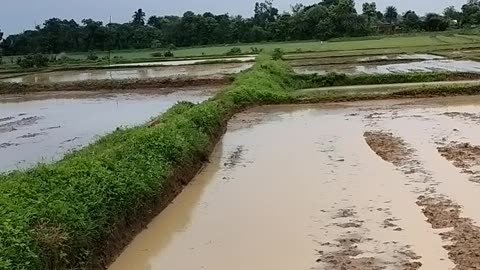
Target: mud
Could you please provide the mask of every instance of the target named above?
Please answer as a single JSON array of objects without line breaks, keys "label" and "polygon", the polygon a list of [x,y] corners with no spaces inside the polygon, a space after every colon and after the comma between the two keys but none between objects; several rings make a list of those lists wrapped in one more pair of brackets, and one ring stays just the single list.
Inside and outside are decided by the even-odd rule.
[{"label": "mud", "polygon": [[0,125],[0,172],[27,168],[39,162],[50,162],[60,159],[67,153],[84,146],[94,141],[99,137],[113,131],[119,127],[131,126],[147,122],[151,118],[159,115],[178,102],[183,101],[200,102],[214,95],[220,89],[216,88],[189,88],[168,94],[164,94],[155,90],[150,91],[92,92],[73,92],[37,93],[25,95],[5,95],[0,100],[0,118],[5,119]]},{"label": "mud", "polygon": [[[456,265],[455,269],[480,269],[480,229],[472,218],[463,216],[463,207],[444,194],[438,192],[436,186],[441,185],[441,179],[435,179],[433,174],[425,169],[418,170],[418,166],[425,166],[418,158],[419,153],[402,139],[391,134],[384,133],[380,136],[382,140],[390,138],[390,143],[375,144],[377,143],[369,144],[373,151],[385,160],[391,162],[407,175],[410,173],[414,181],[423,180],[424,185],[422,193],[418,198],[417,203],[422,209],[423,213],[427,219],[426,221],[435,229],[444,230],[439,232],[439,236],[445,241],[444,249],[448,251],[449,257]],[[462,144],[455,147],[447,147],[439,148],[439,152],[447,158],[456,159],[457,166],[462,166],[471,159],[468,154],[458,149],[470,149],[469,144]],[[397,158],[383,158],[387,152],[398,153]],[[372,134],[367,132],[365,135],[368,141]],[[403,155],[407,151],[411,153],[408,155]],[[394,162],[401,159],[401,163]],[[400,153],[398,149],[404,149]]]},{"label": "mud", "polygon": [[439,153],[448,160],[452,162],[458,168],[462,169],[463,173],[471,174],[471,181],[475,182],[480,183],[480,146],[474,146],[469,143],[457,143],[453,142],[448,145],[443,147],[438,148]]},{"label": "mud", "polygon": [[453,141],[467,141],[474,145],[480,145],[480,127],[457,121],[443,114],[450,111],[475,114],[480,112],[480,97],[456,97],[421,100],[397,100],[308,105],[269,106],[253,109],[237,115],[230,121],[227,132],[211,156],[210,162],[166,209],[151,222],[146,230],[139,234],[110,268],[111,270],[204,269],[220,270],[227,269],[430,269],[478,269],[477,254],[478,246],[477,225],[480,220],[478,209],[480,185],[467,181],[465,176],[438,153],[437,147],[442,143]]},{"label": "mud", "polygon": [[[41,118],[42,117],[34,116],[30,116],[32,117],[27,117],[14,121],[5,123],[0,125],[0,134],[5,133],[12,132],[17,130],[22,127],[25,127],[33,125],[37,123]],[[6,117],[5,119],[9,118],[13,120],[13,117]]]}]

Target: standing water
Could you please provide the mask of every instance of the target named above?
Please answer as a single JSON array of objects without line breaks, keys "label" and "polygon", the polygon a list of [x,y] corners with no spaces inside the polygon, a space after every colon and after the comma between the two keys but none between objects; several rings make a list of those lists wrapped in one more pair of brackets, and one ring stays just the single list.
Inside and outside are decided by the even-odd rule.
[{"label": "standing water", "polygon": [[163,94],[153,91],[136,91],[128,93],[66,93],[62,94],[54,93],[55,98],[46,97],[41,94],[33,94],[9,99],[3,96],[0,102],[0,172],[28,167],[38,162],[49,162],[57,160],[69,151],[86,145],[96,138],[112,131],[121,126],[130,126],[143,123],[165,111],[178,102],[183,101],[199,102],[205,100],[213,95],[215,91],[203,89],[178,91],[170,94]]},{"label": "standing water", "polygon": [[[228,131],[211,156],[211,161],[170,205],[139,234],[110,268],[110,270],[198,270],[203,269],[216,270],[273,269],[277,270],[308,269],[420,269],[434,270],[454,268],[439,231],[432,229],[416,202],[422,191],[434,189],[462,203],[466,210],[474,209],[480,201],[474,194],[480,192],[480,186],[470,182],[436,152],[436,143],[449,134],[476,144],[480,143],[474,134],[480,132],[479,128],[453,121],[449,117],[453,115],[478,115],[480,111],[480,100],[469,98],[462,102],[428,103],[405,101],[387,101],[338,105],[290,106],[261,107],[238,115],[229,123]],[[415,168],[404,173],[390,163],[383,160],[369,146],[364,136],[372,131],[398,134],[418,148],[419,161],[413,162]],[[469,217],[480,222],[479,214],[469,210]],[[380,146],[393,147],[395,142],[379,141]],[[457,182],[456,189],[450,186]],[[457,113],[444,115],[449,111]]]}]

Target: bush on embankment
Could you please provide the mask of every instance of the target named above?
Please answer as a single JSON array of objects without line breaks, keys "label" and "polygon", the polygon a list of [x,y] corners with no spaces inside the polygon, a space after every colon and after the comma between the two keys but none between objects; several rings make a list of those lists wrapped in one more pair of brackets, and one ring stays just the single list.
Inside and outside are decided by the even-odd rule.
[{"label": "bush on embankment", "polygon": [[370,74],[348,75],[340,73],[331,73],[324,75],[313,74],[305,75],[295,75],[295,78],[298,83],[297,88],[301,89],[304,88],[314,88],[338,86],[361,85],[391,84],[402,83],[430,82],[480,79],[480,74],[476,73],[462,73],[440,72],[415,72],[413,73],[402,73],[380,74]]},{"label": "bush on embankment", "polygon": [[236,112],[248,106],[260,104],[288,102],[291,98],[287,91],[293,87],[292,71],[289,66],[280,61],[261,59],[250,71],[238,75],[236,81],[217,97],[197,105],[184,102],[178,104],[152,123],[132,128],[118,130],[100,139],[92,145],[68,155],[57,163],[40,165],[25,171],[18,171],[0,176],[0,269],[88,269],[105,267],[133,236],[131,232],[140,221],[145,222],[169,202],[183,184],[189,181],[207,158],[217,140],[222,133],[228,119]]}]

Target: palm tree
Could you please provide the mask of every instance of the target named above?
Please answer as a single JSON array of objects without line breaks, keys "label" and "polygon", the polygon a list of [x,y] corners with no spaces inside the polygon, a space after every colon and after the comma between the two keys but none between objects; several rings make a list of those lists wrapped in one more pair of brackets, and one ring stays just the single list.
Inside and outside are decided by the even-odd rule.
[{"label": "palm tree", "polygon": [[142,25],[142,27],[145,23],[145,18],[146,14],[145,13],[142,9],[137,9],[139,10],[135,11],[133,17],[132,15],[133,20],[133,24],[136,25]]},{"label": "palm tree", "polygon": [[397,22],[398,18],[398,15],[397,8],[393,6],[388,6],[386,9],[385,15],[384,16],[386,20],[388,23],[392,23]]}]

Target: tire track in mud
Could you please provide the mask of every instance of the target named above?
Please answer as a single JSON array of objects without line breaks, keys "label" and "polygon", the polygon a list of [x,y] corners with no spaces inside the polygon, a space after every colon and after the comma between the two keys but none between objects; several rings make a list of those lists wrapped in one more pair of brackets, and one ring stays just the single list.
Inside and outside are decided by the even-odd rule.
[{"label": "tire track in mud", "polygon": [[435,188],[436,183],[432,176],[422,168],[421,164],[415,157],[415,150],[405,143],[402,138],[396,137],[391,133],[380,131],[369,131],[364,134],[366,142],[375,153],[384,160],[393,164],[406,175],[410,175],[414,174],[429,185],[418,198],[417,204],[422,208],[422,212],[427,218],[427,222],[431,224],[434,229],[443,229],[447,231],[440,233],[441,239],[450,242],[443,247],[447,250],[449,257],[456,265],[455,269],[461,270],[474,269],[480,269],[480,227],[476,226],[471,219],[461,217],[461,206],[444,196],[436,193]]}]

